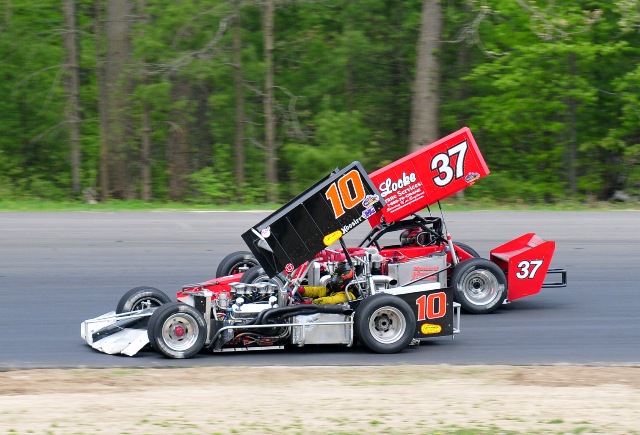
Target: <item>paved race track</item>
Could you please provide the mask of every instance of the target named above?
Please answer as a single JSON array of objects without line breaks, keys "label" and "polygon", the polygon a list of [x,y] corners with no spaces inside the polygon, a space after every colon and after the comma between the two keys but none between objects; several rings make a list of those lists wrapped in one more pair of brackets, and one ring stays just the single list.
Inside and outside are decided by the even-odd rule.
[{"label": "paved race track", "polygon": [[[435,339],[394,355],[371,354],[361,349],[307,348],[283,351],[202,354],[190,360],[169,360],[149,351],[132,358],[100,354],[84,344],[79,335],[81,321],[111,311],[126,290],[139,285],[158,287],[171,295],[183,285],[212,278],[219,261],[229,252],[246,249],[239,234],[268,214],[263,212],[19,213],[0,213],[0,368],[61,367],[238,365],[384,365],[407,364],[640,364],[640,212],[525,212],[479,211],[446,213],[448,228],[455,240],[469,244],[487,258],[490,249],[527,232],[535,232],[542,237],[558,242],[552,267],[567,268],[570,286],[562,289],[545,289],[539,294],[513,303],[490,315],[462,315],[462,333],[454,339],[446,338]],[[366,231],[363,225],[347,237],[348,245],[356,244]]]}]

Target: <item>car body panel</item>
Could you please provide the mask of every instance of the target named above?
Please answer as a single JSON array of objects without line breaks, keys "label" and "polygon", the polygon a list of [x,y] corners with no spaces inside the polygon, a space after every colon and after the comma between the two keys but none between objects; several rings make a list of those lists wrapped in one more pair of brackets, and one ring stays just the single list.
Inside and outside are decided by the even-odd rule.
[{"label": "car body panel", "polygon": [[312,258],[320,251],[335,242],[343,235],[362,223],[371,215],[380,210],[385,204],[363,168],[359,162],[354,162],[344,168],[331,174],[318,182],[275,212],[242,234],[243,239],[267,274],[272,277],[283,271],[290,272]]},{"label": "car body panel", "polygon": [[370,177],[387,204],[384,208],[369,219],[371,226],[375,227],[383,219],[387,222],[398,221],[464,189],[490,173],[489,169],[469,129],[465,127],[390,164],[371,173]]}]

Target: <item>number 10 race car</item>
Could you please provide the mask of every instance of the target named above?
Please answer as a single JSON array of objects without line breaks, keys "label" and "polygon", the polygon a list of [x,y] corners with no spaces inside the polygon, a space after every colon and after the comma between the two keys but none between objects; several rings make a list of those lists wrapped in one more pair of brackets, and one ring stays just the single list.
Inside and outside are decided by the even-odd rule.
[{"label": "number 10 race car", "polygon": [[[188,358],[205,349],[214,352],[259,350],[318,344],[353,346],[359,344],[376,353],[395,353],[422,339],[454,335],[460,331],[460,311],[488,314],[504,303],[538,293],[542,287],[566,287],[566,270],[549,268],[556,244],[529,233],[491,250],[490,259],[482,259],[471,246],[453,242],[442,217],[420,216],[416,213],[469,186],[490,173],[469,130],[465,128],[368,175],[357,161],[330,174],[241,235],[250,250],[230,254],[221,262],[214,279],[182,287],[174,303],[163,291],[150,287],[136,287],[123,295],[114,311],[81,323],[81,336],[91,347],[106,353],[132,355],[149,346],[169,358]],[[347,247],[342,236],[366,221],[373,229],[358,247]],[[400,232],[400,244],[383,243],[389,234]],[[546,283],[546,275],[560,275],[560,282]]]}]

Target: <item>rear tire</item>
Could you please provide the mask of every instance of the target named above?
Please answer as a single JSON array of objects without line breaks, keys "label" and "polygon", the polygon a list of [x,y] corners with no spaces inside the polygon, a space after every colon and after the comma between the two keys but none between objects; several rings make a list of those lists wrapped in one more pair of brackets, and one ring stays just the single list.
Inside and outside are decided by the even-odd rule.
[{"label": "rear tire", "polygon": [[228,255],[220,262],[216,271],[216,277],[219,277],[231,275],[248,271],[250,268],[259,264],[251,252],[247,251],[237,251]]},{"label": "rear tire", "polygon": [[470,255],[475,258],[479,258],[481,257],[479,253],[474,249],[470,246],[464,243],[460,242],[454,242],[454,248],[456,247],[460,247]]},{"label": "rear tire", "polygon": [[151,317],[147,331],[149,340],[155,350],[170,358],[181,359],[192,357],[202,349],[206,340],[207,330],[206,324],[203,314],[190,305],[178,302],[173,302],[162,306],[154,311]]},{"label": "rear tire", "polygon": [[386,354],[399,352],[410,344],[414,336],[416,327],[416,320],[412,310],[408,303],[396,296],[385,294],[377,294],[364,299],[356,309],[354,320],[354,332],[363,345],[373,352]]},{"label": "rear tire", "polygon": [[249,284],[261,282],[271,282],[275,283],[280,286],[283,286],[284,280],[280,278],[280,275],[277,275],[273,278],[269,278],[268,274],[264,270],[260,265],[258,265],[251,268],[243,274],[240,280],[240,283]]},{"label": "rear tire", "polygon": [[475,314],[487,314],[492,312],[499,308],[506,298],[507,294],[507,281],[504,272],[495,264],[488,260],[480,258],[473,258],[458,264],[453,271],[450,282],[453,289],[456,301],[460,303],[463,309],[467,312]]},{"label": "rear tire", "polygon": [[244,273],[239,282],[247,284],[267,281],[269,278],[267,274],[261,266],[257,265],[252,267]]},{"label": "rear tire", "polygon": [[116,307],[116,314],[118,314],[145,309],[148,308],[158,307],[171,301],[171,298],[157,288],[145,286],[140,286],[132,289],[125,293],[120,299]]}]

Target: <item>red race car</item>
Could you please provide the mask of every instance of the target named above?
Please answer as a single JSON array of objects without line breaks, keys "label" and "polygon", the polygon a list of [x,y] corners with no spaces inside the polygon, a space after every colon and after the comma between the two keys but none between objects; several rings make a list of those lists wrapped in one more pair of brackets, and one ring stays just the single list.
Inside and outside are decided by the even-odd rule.
[{"label": "red race car", "polygon": [[[374,172],[370,176],[386,203],[382,209],[367,217],[373,229],[359,245],[362,249],[375,245],[383,259],[376,271],[379,275],[392,277],[395,284],[401,286],[413,281],[440,279],[443,285],[452,287],[456,301],[469,313],[492,313],[504,303],[539,293],[542,288],[567,286],[566,270],[549,268],[555,249],[555,242],[544,240],[533,233],[528,233],[491,250],[489,259],[484,259],[471,247],[464,243],[451,241],[443,217],[422,217],[415,214],[470,186],[490,172],[469,129],[464,128],[444,138]],[[271,264],[257,247],[249,245],[252,250],[232,253],[223,259],[216,272],[216,278],[234,274],[233,279],[248,283],[264,280],[282,271],[283,265]],[[341,190],[335,189],[325,196],[335,215],[339,216],[357,193],[346,181]],[[331,252],[325,249],[318,253],[317,258],[320,262],[330,260],[344,251]],[[394,232],[398,235],[394,244],[380,242]],[[556,282],[545,281],[548,275],[558,275]],[[348,224],[341,229],[341,235],[349,232],[350,228]],[[439,257],[445,257],[445,267],[439,261]],[[434,272],[446,268],[446,275]],[[358,247],[347,250],[358,253]]]},{"label": "red race car", "polygon": [[[490,313],[505,302],[538,293],[542,287],[566,287],[566,271],[549,267],[556,244],[530,233],[492,249],[489,259],[483,259],[468,245],[453,242],[441,217],[420,217],[417,212],[473,184],[490,173],[470,132],[465,128],[368,175],[357,162],[327,176],[262,221],[247,230],[242,236],[250,251],[230,254],[221,262],[215,279],[185,287],[177,293],[177,303],[155,287],[136,287],[123,295],[114,312],[83,322],[80,334],[89,345],[106,353],[134,354],[149,344],[167,357],[187,358],[206,348],[215,352],[280,348],[286,345],[329,344],[353,345],[359,343],[374,352],[394,353],[421,339],[459,333],[460,307],[471,313]],[[367,220],[373,229],[358,247],[347,247],[342,236]],[[390,233],[399,233],[399,244],[382,243]],[[554,283],[545,283],[545,276],[559,273],[561,280]]]}]

